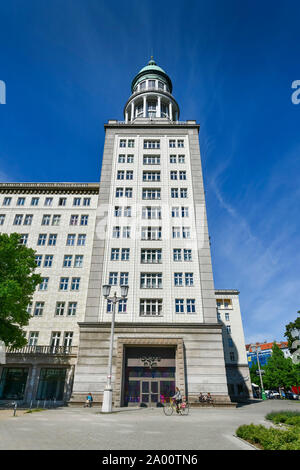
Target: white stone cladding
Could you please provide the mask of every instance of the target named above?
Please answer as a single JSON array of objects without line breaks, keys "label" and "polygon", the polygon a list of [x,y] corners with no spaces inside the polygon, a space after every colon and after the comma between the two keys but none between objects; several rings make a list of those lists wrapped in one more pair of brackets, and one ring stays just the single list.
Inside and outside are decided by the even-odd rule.
[{"label": "white stone cladding", "polygon": [[[51,333],[56,331],[61,333],[60,344],[63,346],[64,332],[73,332],[72,346],[78,346],[79,340],[79,333],[78,322],[83,320],[84,316],[90,267],[98,192],[99,184],[54,183],[50,184],[44,183],[1,183],[0,188],[0,214],[5,215],[4,221],[0,228],[2,233],[13,233],[28,234],[27,246],[34,249],[38,255],[42,255],[42,266],[37,268],[36,272],[49,279],[47,290],[43,291],[37,288],[33,296],[33,308],[37,302],[44,302],[43,314],[39,316],[33,315],[28,325],[24,328],[28,340],[29,332],[39,332],[37,345],[50,345]],[[60,277],[69,277],[69,287],[67,291],[59,291]],[[78,291],[72,291],[70,285],[72,277],[80,277],[80,286]],[[58,301],[65,302],[65,310],[63,315],[59,316],[55,314],[56,305]],[[67,315],[68,302],[77,302],[76,315]],[[67,234],[76,234],[76,246],[66,246]],[[83,267],[74,267],[74,255],[83,255]],[[63,267],[64,255],[73,255],[71,268]],[[51,267],[43,267],[45,255],[53,255],[53,262]],[[77,234],[86,234],[85,246],[77,246]],[[47,234],[47,240],[45,246],[38,246],[38,240],[39,234]],[[57,234],[56,246],[48,246],[49,234]],[[79,225],[70,225],[70,216],[79,214]],[[88,215],[88,225],[80,225],[80,215]],[[23,215],[22,225],[15,225],[14,221],[17,214]],[[24,225],[24,218],[28,214],[33,216],[31,225]],[[50,215],[50,225],[42,225],[43,215]],[[52,225],[53,215],[60,215],[59,225]],[[39,203],[36,207],[30,204],[33,197],[39,198]],[[58,202],[61,197],[66,197],[66,206],[60,206]],[[78,207],[73,205],[73,201],[76,197],[81,198],[81,203]],[[22,197],[26,199],[24,205],[18,207],[17,200]],[[51,206],[45,206],[46,197],[53,197]],[[3,205],[5,197],[11,197],[11,202],[9,206]],[[90,206],[83,206],[83,198],[90,198]]]}]

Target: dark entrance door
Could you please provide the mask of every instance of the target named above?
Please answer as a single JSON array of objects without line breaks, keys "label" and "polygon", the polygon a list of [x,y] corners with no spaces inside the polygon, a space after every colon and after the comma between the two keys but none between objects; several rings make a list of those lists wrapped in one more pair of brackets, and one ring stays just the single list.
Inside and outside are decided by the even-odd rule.
[{"label": "dark entrance door", "polygon": [[124,406],[135,406],[143,404],[143,406],[156,406],[161,402],[168,401],[169,397],[175,395],[175,348],[132,348],[126,349],[125,376],[123,402]]}]

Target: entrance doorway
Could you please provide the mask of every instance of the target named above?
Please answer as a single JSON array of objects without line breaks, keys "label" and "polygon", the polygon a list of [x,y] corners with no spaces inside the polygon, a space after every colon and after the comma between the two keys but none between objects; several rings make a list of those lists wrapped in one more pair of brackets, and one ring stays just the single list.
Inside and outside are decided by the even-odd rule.
[{"label": "entrance doorway", "polygon": [[124,406],[136,406],[138,405],[152,407],[168,401],[170,397],[175,394],[175,348],[132,348],[126,349],[125,376],[123,402]]}]

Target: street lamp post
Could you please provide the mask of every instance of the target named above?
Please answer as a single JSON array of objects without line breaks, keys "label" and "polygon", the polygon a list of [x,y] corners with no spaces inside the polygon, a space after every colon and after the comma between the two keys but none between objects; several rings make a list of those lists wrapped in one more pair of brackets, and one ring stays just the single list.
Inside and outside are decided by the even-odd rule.
[{"label": "street lamp post", "polygon": [[[300,330],[296,328],[293,328],[290,332],[294,340],[292,346],[293,350],[294,348],[295,350],[292,355],[292,360],[295,365],[299,364],[300,362]],[[296,371],[297,377],[297,394],[299,389],[298,387],[298,384],[300,384],[300,380],[298,379],[299,375],[299,371],[298,370]]]},{"label": "street lamp post", "polygon": [[113,297],[109,297],[111,286],[109,285],[103,285],[103,295],[106,300],[112,302],[113,309],[112,312],[111,330],[109,351],[108,368],[107,381],[105,389],[103,394],[102,413],[108,413],[112,412],[112,393],[113,393],[111,380],[112,376],[112,360],[113,352],[114,330],[116,304],[122,300],[126,299],[128,295],[128,291],[129,287],[126,285],[121,285],[121,297],[117,297],[116,292],[115,292]]},{"label": "street lamp post", "polygon": [[251,349],[255,352],[256,352],[258,368],[259,370],[260,381],[261,385],[262,399],[265,400],[266,400],[266,395],[264,389],[262,375],[261,371],[259,358],[258,354],[261,350],[260,346],[252,345],[251,344]]}]

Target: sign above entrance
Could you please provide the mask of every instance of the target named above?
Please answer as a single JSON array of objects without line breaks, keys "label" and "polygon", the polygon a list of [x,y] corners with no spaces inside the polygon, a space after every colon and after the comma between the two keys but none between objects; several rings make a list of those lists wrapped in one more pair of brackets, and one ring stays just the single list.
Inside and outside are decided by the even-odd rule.
[{"label": "sign above entrance", "polygon": [[144,355],[143,357],[142,355],[140,359],[144,365],[144,367],[149,367],[150,369],[153,367],[157,367],[158,363],[159,362],[161,361],[161,357],[160,356],[150,355]]}]

